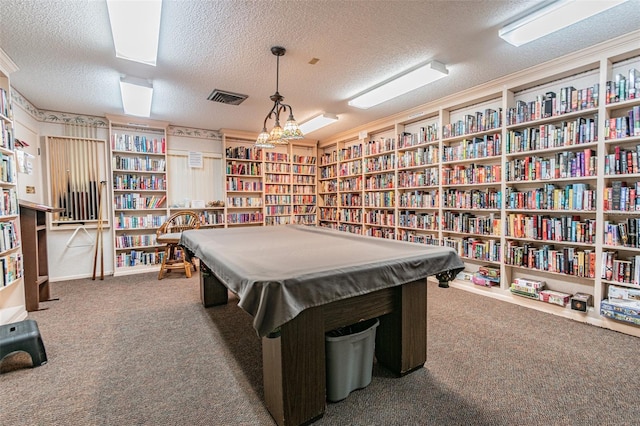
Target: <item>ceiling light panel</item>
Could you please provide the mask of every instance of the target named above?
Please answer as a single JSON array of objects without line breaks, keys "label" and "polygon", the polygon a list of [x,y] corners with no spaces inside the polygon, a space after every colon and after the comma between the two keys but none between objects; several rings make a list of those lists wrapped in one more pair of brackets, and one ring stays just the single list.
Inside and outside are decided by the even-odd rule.
[{"label": "ceiling light panel", "polygon": [[125,114],[143,117],[149,117],[151,108],[153,89],[152,84],[145,80],[128,77],[122,77],[120,81],[121,94],[124,112]]},{"label": "ceiling light panel", "polygon": [[116,53],[116,57],[155,66],[157,60],[158,42],[162,4],[161,0],[128,1],[124,0],[107,0],[108,11]]},{"label": "ceiling light panel", "polygon": [[586,0],[559,0],[543,8],[536,11],[517,21],[510,24],[499,30],[499,36],[509,43],[517,47],[567,27],[611,8],[627,1],[628,0],[602,0],[598,1]]},{"label": "ceiling light panel", "polygon": [[349,101],[348,104],[361,109],[367,109],[371,107],[387,101],[447,76],[448,72],[444,64],[436,61],[432,61],[427,64],[419,67],[370,90],[363,94]]},{"label": "ceiling light panel", "polygon": [[322,113],[300,124],[300,129],[305,135],[310,133],[321,128],[336,122],[338,120],[338,116],[334,114],[326,113]]}]

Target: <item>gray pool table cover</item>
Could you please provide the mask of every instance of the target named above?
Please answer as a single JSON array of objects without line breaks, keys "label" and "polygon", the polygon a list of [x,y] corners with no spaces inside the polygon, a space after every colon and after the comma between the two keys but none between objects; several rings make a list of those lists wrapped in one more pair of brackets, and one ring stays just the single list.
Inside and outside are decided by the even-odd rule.
[{"label": "gray pool table cover", "polygon": [[245,227],[191,230],[183,232],[180,243],[202,261],[224,285],[239,297],[239,306],[253,316],[253,325],[259,336],[265,336],[293,318],[304,309],[410,282],[450,270],[459,271],[464,268],[464,263],[453,249],[358,235],[326,228],[297,225]]}]

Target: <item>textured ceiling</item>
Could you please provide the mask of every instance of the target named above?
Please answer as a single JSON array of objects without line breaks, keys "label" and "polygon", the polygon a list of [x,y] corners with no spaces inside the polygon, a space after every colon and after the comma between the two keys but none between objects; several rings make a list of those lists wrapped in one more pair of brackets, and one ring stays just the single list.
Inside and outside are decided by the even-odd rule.
[{"label": "textured ceiling", "polygon": [[[537,8],[543,2],[486,0],[464,1],[266,1],[164,1],[157,67],[139,64],[115,58],[105,1],[32,1],[0,0],[0,46],[20,68],[11,77],[13,87],[40,109],[93,115],[122,114],[118,82],[121,75],[152,79],[155,87],[151,118],[166,121],[174,125],[214,130],[225,128],[258,132],[272,104],[268,97],[275,91],[276,60],[269,50],[274,44],[283,46],[288,50],[280,62],[280,92],[292,106],[299,122],[323,111],[339,114],[339,122],[308,136],[320,140],[335,134],[560,56],[640,28],[640,0],[633,0],[557,33],[518,48],[511,46],[497,37],[498,29],[529,10]],[[434,59],[446,63],[450,77],[365,111],[348,106],[347,101],[356,94],[413,66]],[[239,106],[214,103],[205,99],[214,88],[245,94],[250,97]],[[320,58],[317,64],[309,65],[311,58]]]}]

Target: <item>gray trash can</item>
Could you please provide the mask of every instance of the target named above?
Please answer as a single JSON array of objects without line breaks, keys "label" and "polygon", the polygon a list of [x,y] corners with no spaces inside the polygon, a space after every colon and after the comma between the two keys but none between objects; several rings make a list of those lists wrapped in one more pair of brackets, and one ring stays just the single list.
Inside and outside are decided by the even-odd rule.
[{"label": "gray trash can", "polygon": [[375,339],[376,329],[379,324],[379,320],[376,318],[358,323],[327,332],[325,336],[327,387],[327,400],[334,402],[339,401],[347,397],[351,391],[365,387],[370,384],[372,377],[373,362],[375,349]]}]

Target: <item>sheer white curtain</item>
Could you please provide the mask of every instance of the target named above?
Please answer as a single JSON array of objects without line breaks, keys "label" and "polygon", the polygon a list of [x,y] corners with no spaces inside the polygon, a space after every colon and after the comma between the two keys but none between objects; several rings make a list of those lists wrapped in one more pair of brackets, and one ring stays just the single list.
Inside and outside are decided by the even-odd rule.
[{"label": "sheer white curtain", "polygon": [[203,153],[203,167],[199,168],[189,167],[189,153],[185,151],[170,151],[167,156],[168,184],[168,198],[169,206],[184,206],[186,201],[190,203],[193,200],[202,200],[206,203],[211,201],[224,200],[224,193],[223,164],[221,155]]}]

